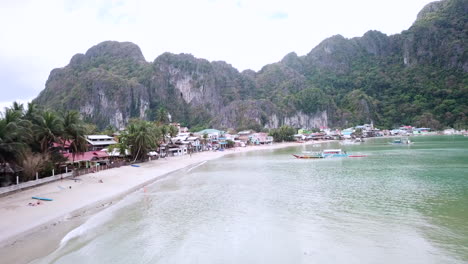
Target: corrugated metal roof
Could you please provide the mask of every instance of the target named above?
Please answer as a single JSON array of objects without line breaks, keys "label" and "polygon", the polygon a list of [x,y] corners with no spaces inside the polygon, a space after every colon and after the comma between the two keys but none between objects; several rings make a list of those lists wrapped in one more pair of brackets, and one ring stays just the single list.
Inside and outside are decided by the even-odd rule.
[{"label": "corrugated metal roof", "polygon": [[112,140],[115,138],[105,135],[88,135],[85,137],[91,140],[98,140],[105,139]]},{"label": "corrugated metal roof", "polygon": [[[105,158],[110,156],[105,152],[103,151],[89,151],[87,152],[83,152],[85,153],[75,155],[74,160],[75,162],[84,161],[90,161],[94,159],[92,158]],[[62,155],[70,161],[73,161],[73,158],[72,153],[65,153]]]},{"label": "corrugated metal roof", "polygon": [[100,141],[95,141],[87,140],[89,144],[93,145],[93,146],[110,145],[116,144],[118,143],[114,140]]}]

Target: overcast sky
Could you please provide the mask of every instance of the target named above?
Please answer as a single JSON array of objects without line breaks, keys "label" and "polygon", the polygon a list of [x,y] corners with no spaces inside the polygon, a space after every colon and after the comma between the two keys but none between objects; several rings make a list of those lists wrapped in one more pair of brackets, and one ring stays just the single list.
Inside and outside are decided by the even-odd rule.
[{"label": "overcast sky", "polygon": [[0,0],[0,109],[15,100],[26,101],[35,98],[44,87],[51,69],[66,66],[75,53],[85,53],[88,48],[106,40],[131,41],[140,47],[147,61],[152,61],[163,52],[190,53],[197,57],[211,60],[223,60],[240,70],[249,69],[258,70],[266,64],[279,61],[288,53],[293,51],[300,55],[305,55],[325,38],[338,34],[349,38],[363,35],[367,30],[378,30],[389,35],[398,33],[409,28],[416,18],[417,13],[431,0],[288,0],[281,1],[270,0],[86,0]]}]

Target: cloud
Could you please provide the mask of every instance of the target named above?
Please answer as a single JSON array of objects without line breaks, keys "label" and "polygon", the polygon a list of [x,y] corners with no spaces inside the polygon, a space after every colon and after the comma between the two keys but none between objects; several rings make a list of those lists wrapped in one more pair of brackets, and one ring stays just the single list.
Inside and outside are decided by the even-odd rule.
[{"label": "cloud", "polygon": [[269,17],[272,19],[276,20],[280,20],[287,19],[288,18],[288,14],[284,12],[277,12],[273,14]]}]

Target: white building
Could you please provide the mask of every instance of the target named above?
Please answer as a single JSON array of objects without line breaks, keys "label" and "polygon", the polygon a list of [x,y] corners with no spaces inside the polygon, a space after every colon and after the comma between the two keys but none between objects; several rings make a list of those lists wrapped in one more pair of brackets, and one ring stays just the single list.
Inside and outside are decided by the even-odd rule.
[{"label": "white building", "polygon": [[117,142],[113,139],[115,138],[105,135],[86,135],[86,139],[90,147],[89,148],[90,151],[94,151],[103,149],[108,147],[111,145],[117,144]]}]

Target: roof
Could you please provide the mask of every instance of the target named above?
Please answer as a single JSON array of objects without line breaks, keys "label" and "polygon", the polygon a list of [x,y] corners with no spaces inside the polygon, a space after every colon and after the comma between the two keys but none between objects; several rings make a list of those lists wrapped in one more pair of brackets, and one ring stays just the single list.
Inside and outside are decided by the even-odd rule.
[{"label": "roof", "polygon": [[205,129],[196,133],[201,134],[213,134],[217,133],[220,134],[224,132],[216,129]]},{"label": "roof", "polygon": [[[89,151],[87,152],[83,152],[85,153],[75,155],[74,160],[75,162],[84,161],[90,161],[94,159],[105,158],[109,157],[109,155],[104,151]],[[73,161],[73,157],[72,153],[65,153],[62,155],[70,161]]]},{"label": "roof", "polygon": [[113,140],[99,141],[92,141],[87,139],[87,142],[92,145],[95,146],[106,145],[110,145],[117,144],[117,142],[116,141],[112,139]]},{"label": "roof", "polygon": [[86,138],[92,140],[100,140],[105,139],[110,140],[114,140],[114,138],[107,135],[86,135]]},{"label": "roof", "polygon": [[71,142],[72,141],[66,140],[64,144],[63,143],[59,143],[55,142],[53,143],[53,147],[58,148],[64,147],[65,148],[69,148],[71,144]]},{"label": "roof", "polygon": [[327,149],[323,150],[323,153],[327,154],[328,153],[342,153],[342,150],[340,149]]},{"label": "roof", "polygon": [[240,135],[248,135],[254,133],[252,130],[244,130],[246,131],[241,131],[237,133]]}]

